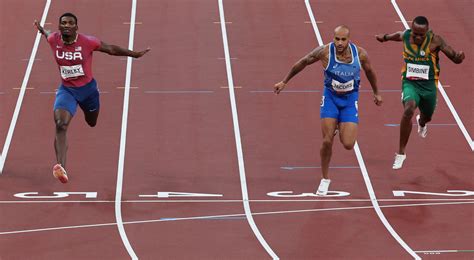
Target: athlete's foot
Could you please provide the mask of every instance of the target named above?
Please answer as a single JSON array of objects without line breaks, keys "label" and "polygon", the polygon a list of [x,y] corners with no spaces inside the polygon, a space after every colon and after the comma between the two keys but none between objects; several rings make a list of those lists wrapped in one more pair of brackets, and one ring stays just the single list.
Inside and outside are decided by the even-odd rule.
[{"label": "athlete's foot", "polygon": [[400,154],[396,153],[395,155],[395,159],[393,164],[392,169],[398,169],[402,168],[404,160],[406,159],[406,154]]},{"label": "athlete's foot", "polygon": [[65,169],[60,165],[62,164],[57,164],[53,166],[53,176],[58,179],[61,183],[66,183],[68,182],[68,178]]},{"label": "athlete's foot", "polygon": [[420,137],[425,138],[427,135],[427,125],[425,124],[426,125],[422,127],[419,122],[420,118],[420,115],[417,115],[416,118],[418,129],[418,133]]},{"label": "athlete's foot", "polygon": [[320,184],[316,193],[316,195],[320,196],[324,196],[327,195],[329,186],[331,181],[330,179],[326,179],[322,178]]}]

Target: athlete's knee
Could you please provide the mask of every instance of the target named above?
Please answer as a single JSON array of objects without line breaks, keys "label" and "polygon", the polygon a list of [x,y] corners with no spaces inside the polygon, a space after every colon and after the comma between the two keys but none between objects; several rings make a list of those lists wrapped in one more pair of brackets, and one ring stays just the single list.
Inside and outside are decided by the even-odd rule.
[{"label": "athlete's knee", "polygon": [[55,120],[56,130],[57,132],[66,131],[67,131],[67,130],[69,123],[66,121],[61,119],[57,119]]},{"label": "athlete's knee", "polygon": [[347,150],[352,150],[355,144],[355,139],[354,141],[348,142],[347,141],[342,143],[344,148]]},{"label": "athlete's knee", "polygon": [[406,106],[404,110],[403,117],[408,118],[410,118],[410,120],[413,116],[416,108],[415,106]]},{"label": "athlete's knee", "polygon": [[321,149],[324,150],[332,149],[333,141],[333,139],[331,138],[324,138],[321,146]]}]

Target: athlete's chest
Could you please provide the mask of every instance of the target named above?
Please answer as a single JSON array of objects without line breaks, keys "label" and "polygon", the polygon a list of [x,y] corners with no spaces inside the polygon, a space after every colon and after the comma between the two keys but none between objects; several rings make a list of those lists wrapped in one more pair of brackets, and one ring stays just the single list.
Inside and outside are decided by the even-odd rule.
[{"label": "athlete's chest", "polygon": [[56,46],[53,46],[53,51],[56,59],[58,63],[72,63],[77,64],[82,63],[91,56],[91,52],[87,47],[82,45],[83,44],[66,45],[60,44],[56,44]]}]

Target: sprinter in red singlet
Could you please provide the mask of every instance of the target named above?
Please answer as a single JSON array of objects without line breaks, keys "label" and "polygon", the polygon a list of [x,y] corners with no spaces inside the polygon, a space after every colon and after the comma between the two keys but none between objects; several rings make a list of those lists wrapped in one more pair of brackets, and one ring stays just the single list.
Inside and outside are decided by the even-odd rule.
[{"label": "sprinter in red singlet", "polygon": [[107,44],[92,36],[77,33],[78,28],[77,17],[71,13],[65,13],[59,17],[59,32],[50,32],[46,30],[35,20],[35,25],[41,34],[45,36],[52,50],[57,63],[62,81],[57,91],[54,106],[54,118],[56,129],[54,145],[55,149],[57,162],[53,167],[53,176],[63,183],[68,183],[68,177],[66,171],[67,140],[66,133],[72,118],[76,114],[77,104],[83,110],[87,124],[93,128],[96,124],[100,109],[99,94],[97,83],[93,77],[92,72],[92,58],[94,50],[117,56],[128,56],[136,58],[141,57],[149,51],[149,48],[140,52],[130,50],[114,45]]}]

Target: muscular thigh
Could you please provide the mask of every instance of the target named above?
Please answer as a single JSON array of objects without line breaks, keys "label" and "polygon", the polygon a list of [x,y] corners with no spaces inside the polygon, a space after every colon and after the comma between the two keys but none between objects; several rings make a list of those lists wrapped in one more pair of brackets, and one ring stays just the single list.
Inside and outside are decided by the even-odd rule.
[{"label": "muscular thigh", "polygon": [[339,124],[339,134],[341,143],[347,143],[347,144],[355,142],[358,132],[358,124],[351,122],[345,122]]}]

